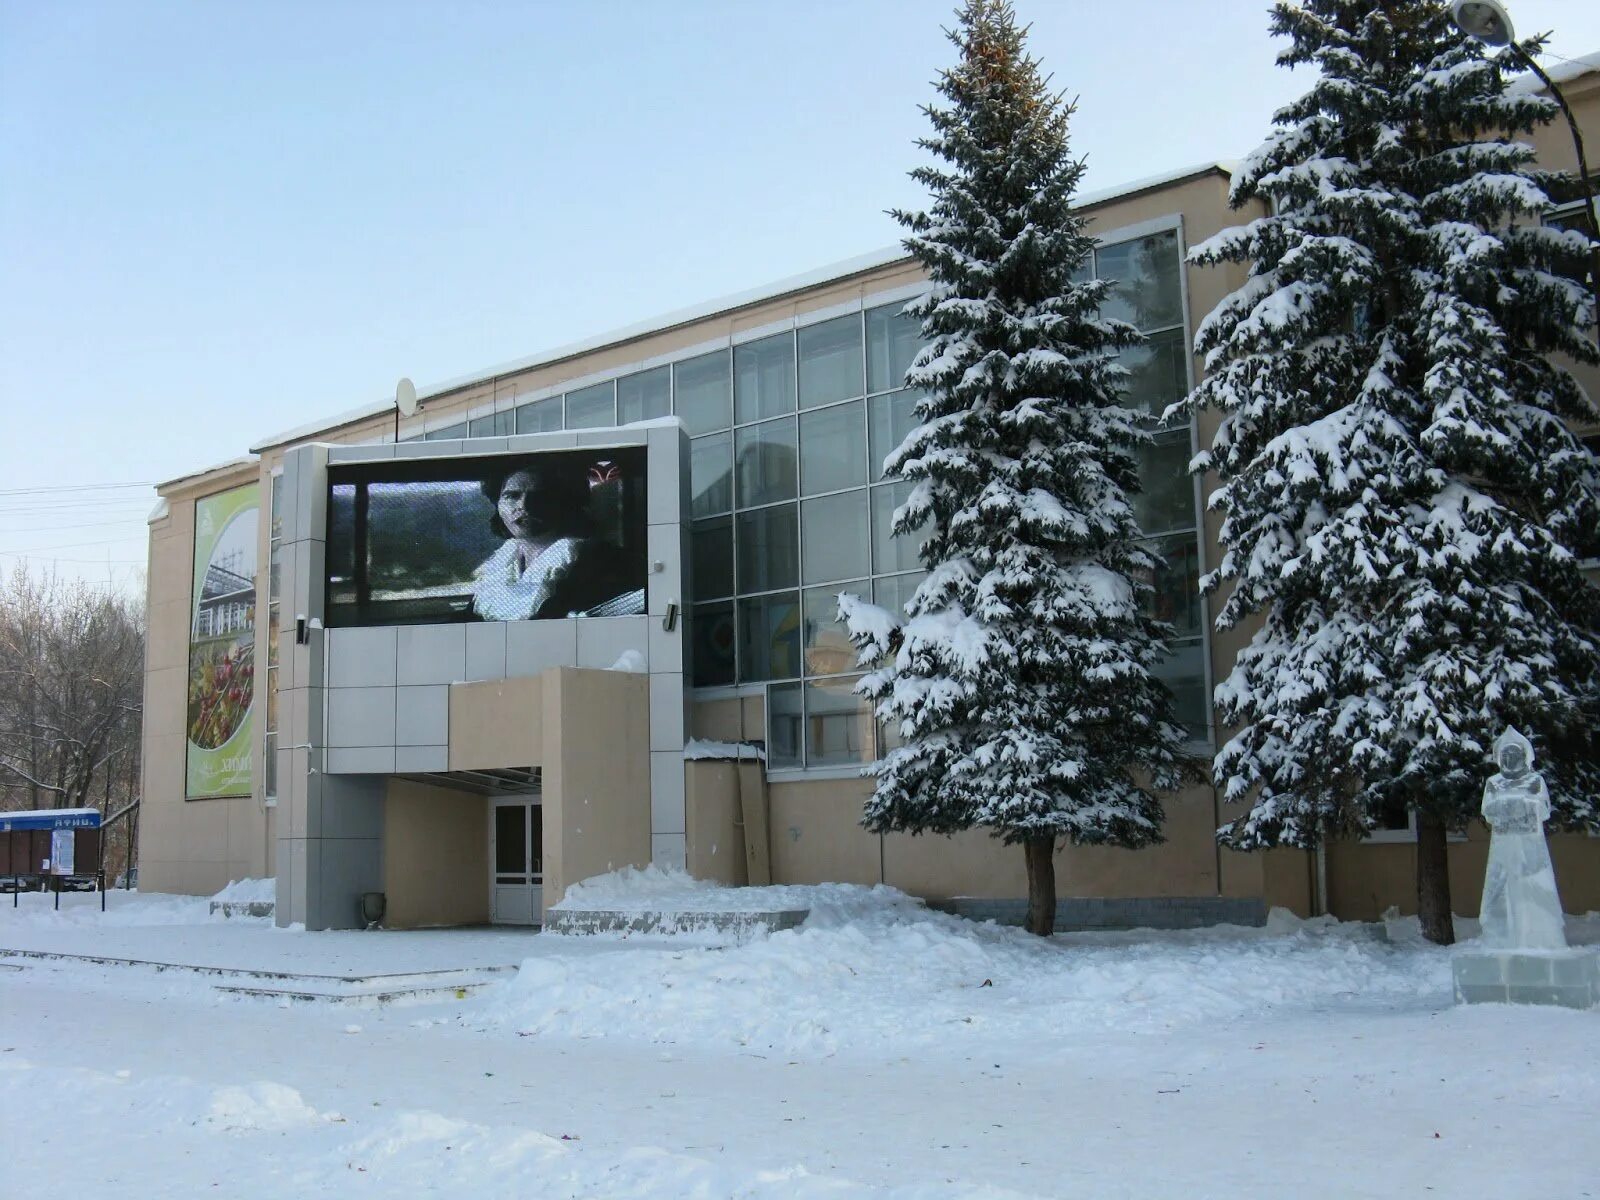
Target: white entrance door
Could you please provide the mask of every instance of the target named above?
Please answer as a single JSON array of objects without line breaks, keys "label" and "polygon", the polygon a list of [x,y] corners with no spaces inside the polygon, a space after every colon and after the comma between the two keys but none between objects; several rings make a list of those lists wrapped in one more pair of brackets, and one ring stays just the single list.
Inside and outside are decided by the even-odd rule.
[{"label": "white entrance door", "polygon": [[498,924],[538,925],[542,916],[542,808],[536,796],[493,797],[490,852],[491,876],[491,921]]}]

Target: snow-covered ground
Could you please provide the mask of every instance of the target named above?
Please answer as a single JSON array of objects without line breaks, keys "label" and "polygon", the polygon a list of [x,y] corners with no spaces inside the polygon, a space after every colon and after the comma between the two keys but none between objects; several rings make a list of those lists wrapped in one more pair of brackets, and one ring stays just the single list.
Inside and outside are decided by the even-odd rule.
[{"label": "snow-covered ground", "polygon": [[[494,930],[417,933],[288,933],[261,921],[210,918],[204,900],[117,894],[103,919],[91,895],[0,903],[0,947],[321,973],[383,973],[522,962],[519,973],[466,1001],[375,1009],[299,1006],[221,995],[208,977],[62,960],[0,959],[0,1195],[232,1196],[843,1197],[1419,1197],[1577,1197],[1600,1194],[1591,1115],[1600,1105],[1600,1014],[1450,1004],[1448,952],[1367,926],[1275,918],[1267,929],[1059,936],[1047,941],[930,912],[893,890],[836,886],[785,891],[814,910],[805,927],[733,946],[685,945],[667,938],[558,937]],[[679,879],[597,881],[588,891],[611,904],[716,897]],[[1572,925],[1583,941],[1600,936],[1593,918]]]}]

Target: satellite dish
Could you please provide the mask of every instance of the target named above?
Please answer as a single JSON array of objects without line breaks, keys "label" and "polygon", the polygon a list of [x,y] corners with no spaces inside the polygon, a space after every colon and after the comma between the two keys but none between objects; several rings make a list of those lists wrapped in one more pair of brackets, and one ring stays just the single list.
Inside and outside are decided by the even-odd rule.
[{"label": "satellite dish", "polygon": [[418,409],[418,401],[415,386],[409,378],[402,377],[397,383],[395,391],[395,403],[400,414],[406,417],[414,416]]}]

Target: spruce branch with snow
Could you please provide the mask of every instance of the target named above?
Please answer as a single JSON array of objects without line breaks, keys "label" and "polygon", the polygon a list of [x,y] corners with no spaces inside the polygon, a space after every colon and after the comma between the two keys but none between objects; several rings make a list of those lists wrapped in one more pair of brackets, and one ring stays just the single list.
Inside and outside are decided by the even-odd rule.
[{"label": "spruce branch with snow", "polygon": [[1098,316],[1110,284],[1077,278],[1094,244],[1069,204],[1085,168],[1067,149],[1071,105],[1049,89],[1007,2],[968,0],[951,35],[961,59],[936,85],[945,103],[924,108],[934,131],[918,143],[938,161],[911,172],[932,196],[927,212],[895,213],[933,284],[929,295],[908,307],[931,341],[907,373],[906,384],[923,392],[916,411],[921,421],[884,465],[914,484],[893,522],[896,534],[927,531],[919,553],[929,571],[899,619],[852,596],[841,597],[840,612],[869,672],[859,687],[902,741],[872,768],[877,783],[863,815],[867,828],[947,834],[980,826],[1025,849],[1029,881],[1029,929],[1048,934],[1055,923],[1054,849],[1059,841],[1135,848],[1161,840],[1160,790],[1176,786],[1189,768],[1171,697],[1153,671],[1165,655],[1164,630],[1147,612],[1154,557],[1143,545],[1128,495],[1137,489],[1137,452],[1150,435],[1119,397],[1126,376],[1115,355],[1140,339],[1132,326]]},{"label": "spruce branch with snow", "polygon": [[1224,593],[1218,627],[1260,622],[1216,696],[1223,721],[1237,729],[1213,763],[1226,800],[1249,806],[1220,836],[1233,847],[1314,846],[1324,835],[1362,833],[1402,806],[1417,813],[1419,897],[1427,936],[1452,941],[1444,835],[1475,817],[1494,739],[1509,724],[1529,732],[1546,764],[1557,824],[1600,828],[1600,592],[1583,580],[1578,563],[1600,551],[1600,471],[1568,425],[1600,416],[1563,362],[1596,363],[1593,303],[1584,282],[1589,239],[1542,225],[1551,176],[1535,167],[1525,136],[1556,112],[1552,100],[1505,86],[1515,66],[1459,34],[1442,0],[1308,0],[1273,8],[1272,32],[1290,41],[1278,62],[1319,70],[1310,91],[1275,114],[1275,130],[1234,176],[1232,205],[1264,200],[1271,214],[1225,231],[1191,252],[1192,263],[1250,263],[1248,280],[1218,305],[1196,333],[1207,377],[1176,412],[1212,408],[1224,414],[1211,446],[1195,466],[1217,472],[1223,558],[1203,587]]}]

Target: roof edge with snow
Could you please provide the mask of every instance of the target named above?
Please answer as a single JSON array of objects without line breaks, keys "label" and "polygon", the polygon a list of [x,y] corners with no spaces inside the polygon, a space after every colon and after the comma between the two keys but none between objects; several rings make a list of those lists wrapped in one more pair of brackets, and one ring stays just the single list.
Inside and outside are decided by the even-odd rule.
[{"label": "roof edge with snow", "polygon": [[[732,311],[836,282],[911,259],[902,246],[896,244],[746,290],[717,298],[499,365],[417,388],[418,401],[432,399],[494,379],[571,359],[605,348],[648,337]],[[1231,176],[1236,165],[1230,160],[1214,160],[1160,173],[1076,197],[1074,208],[1088,208],[1214,172]],[[264,438],[251,446],[253,454],[395,411],[395,401],[389,397]]]},{"label": "roof edge with snow", "polygon": [[[1600,50],[1576,58],[1564,59],[1544,68],[1546,73],[1557,86],[1574,81],[1586,75],[1600,72]],[[1507,90],[1520,94],[1545,92],[1544,82],[1530,71],[1519,76],[1507,85]]]},{"label": "roof edge with snow", "polygon": [[[182,475],[156,483],[155,488],[158,493],[184,485],[191,484],[206,477],[231,473],[245,467],[259,465],[259,461],[253,454],[239,457],[188,472]],[[157,513],[152,513],[150,520],[157,519]]]}]

